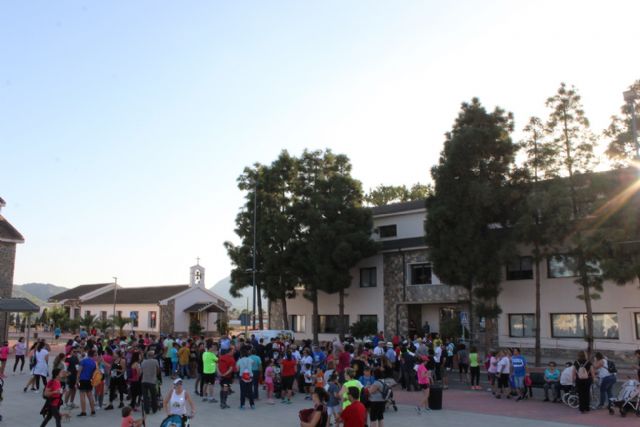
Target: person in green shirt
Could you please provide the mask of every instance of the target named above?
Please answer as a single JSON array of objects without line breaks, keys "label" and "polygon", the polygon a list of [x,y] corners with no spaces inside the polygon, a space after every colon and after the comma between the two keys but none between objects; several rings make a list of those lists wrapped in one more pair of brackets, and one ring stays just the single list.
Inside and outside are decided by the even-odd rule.
[{"label": "person in green shirt", "polygon": [[471,346],[469,352],[468,358],[469,362],[471,385],[471,390],[482,390],[479,384],[480,372],[480,368],[479,364],[477,348],[475,346]]},{"label": "person in green shirt", "polygon": [[353,368],[347,368],[344,373],[345,381],[339,394],[342,396],[342,408],[343,410],[348,407],[351,403],[348,392],[350,387],[356,387],[360,393],[363,387],[361,382],[354,378],[355,376],[355,372]]},{"label": "person in green shirt", "polygon": [[218,358],[214,352],[214,348],[213,344],[210,344],[202,355],[203,365],[203,372],[202,379],[204,386],[203,401],[208,401],[216,404],[217,401],[214,397],[214,388]]}]

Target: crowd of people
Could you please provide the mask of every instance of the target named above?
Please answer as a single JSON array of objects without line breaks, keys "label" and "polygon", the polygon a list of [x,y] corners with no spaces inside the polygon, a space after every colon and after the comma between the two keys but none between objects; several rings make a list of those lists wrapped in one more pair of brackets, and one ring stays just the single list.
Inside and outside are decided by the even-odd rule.
[{"label": "crowd of people", "polygon": [[[346,427],[383,426],[385,411],[391,401],[391,388],[397,383],[403,390],[421,392],[415,400],[417,415],[429,411],[429,394],[434,383],[448,389],[450,377],[457,371],[459,382],[475,390],[482,390],[480,383],[481,367],[487,372],[489,389],[497,399],[512,398],[517,401],[530,398],[532,391],[529,364],[517,348],[488,353],[483,359],[475,348],[431,334],[410,339],[395,335],[387,342],[382,332],[363,342],[351,340],[314,344],[310,341],[297,342],[275,337],[266,342],[262,339],[227,336],[219,338],[134,335],[113,338],[84,334],[68,340],[62,352],[50,357],[51,348],[42,338],[27,349],[22,338],[11,348],[16,353],[12,371],[24,372],[26,359],[31,375],[22,390],[39,392],[42,385],[45,402],[41,412],[44,426],[52,419],[60,426],[62,417],[69,417],[68,411],[80,407],[77,417],[95,416],[97,411],[122,410],[122,426],[137,426],[143,422],[135,416],[164,411],[167,416],[192,417],[196,414],[196,401],[201,399],[202,404],[218,404],[221,410],[230,409],[232,399],[240,410],[255,410],[258,398],[268,405],[290,404],[294,396],[311,402],[313,407],[299,413],[302,427],[342,424]],[[544,372],[544,400],[558,402],[562,394],[574,389],[579,397],[579,409],[583,412],[589,411],[591,383],[598,381],[602,406],[606,405],[616,379],[614,364],[598,352],[590,361],[582,351],[574,362],[568,362],[562,371],[551,361]],[[0,351],[3,376],[10,349],[5,342]],[[162,397],[161,384],[168,380],[172,383],[171,391]],[[231,399],[236,381],[239,398]]]}]

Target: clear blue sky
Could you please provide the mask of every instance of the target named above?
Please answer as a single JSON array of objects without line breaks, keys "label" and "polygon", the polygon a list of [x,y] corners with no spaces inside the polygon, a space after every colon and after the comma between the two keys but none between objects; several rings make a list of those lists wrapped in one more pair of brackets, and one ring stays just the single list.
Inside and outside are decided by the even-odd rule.
[{"label": "clear blue sky", "polygon": [[380,184],[409,184],[429,181],[428,168],[437,161],[444,134],[451,126],[461,102],[477,96],[490,108],[497,105],[514,112],[519,128],[531,114],[545,114],[544,101],[563,80],[579,87],[595,131],[603,128],[622,103],[622,91],[640,76],[639,1],[455,1],[323,1],[16,1],[0,0],[0,195],[9,203],[2,213],[24,233],[27,242],[18,249],[15,282],[43,281],[65,286],[109,280],[116,275],[124,285],[186,283],[189,268],[200,255],[209,286],[229,273],[230,265],[221,243],[234,239],[234,218],[243,201],[235,181],[245,165],[273,160],[283,148],[297,155],[305,148],[331,148],[352,158],[355,176],[368,188]]}]

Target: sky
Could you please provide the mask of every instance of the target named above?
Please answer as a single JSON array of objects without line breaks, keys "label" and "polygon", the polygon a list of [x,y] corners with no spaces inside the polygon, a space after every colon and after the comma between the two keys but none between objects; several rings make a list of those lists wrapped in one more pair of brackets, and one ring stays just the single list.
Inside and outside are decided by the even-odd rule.
[{"label": "sky", "polygon": [[518,130],[531,115],[547,116],[544,103],[563,81],[578,87],[594,131],[600,132],[622,105],[622,92],[639,77],[640,1],[417,1],[329,0],[320,2],[267,0],[243,1],[36,1],[0,0],[0,195],[8,203],[1,213],[23,233],[27,241],[18,247],[14,283],[46,282],[64,286],[111,281],[114,275],[123,286],[188,283],[188,268],[200,257],[209,287],[229,274],[231,267],[222,242],[238,240],[234,233],[234,219],[244,201],[235,181],[246,165],[272,162],[284,148],[296,156],[304,150],[330,148],[351,158],[354,176],[368,189],[383,184],[426,183],[462,102],[477,96],[488,109],[498,106],[514,113]]}]

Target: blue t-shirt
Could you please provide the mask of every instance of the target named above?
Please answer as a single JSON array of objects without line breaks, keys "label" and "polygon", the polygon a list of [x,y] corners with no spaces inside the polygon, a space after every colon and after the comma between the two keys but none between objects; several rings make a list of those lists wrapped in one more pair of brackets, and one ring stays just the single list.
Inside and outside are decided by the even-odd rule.
[{"label": "blue t-shirt", "polygon": [[544,370],[544,378],[550,381],[558,381],[560,376],[560,372],[557,368],[552,369],[548,368]]},{"label": "blue t-shirt", "polygon": [[78,380],[85,381],[90,381],[96,368],[96,362],[92,359],[88,357],[82,359],[79,364],[82,369]]},{"label": "blue t-shirt", "polygon": [[373,376],[365,377],[364,375],[360,377],[359,380],[362,385],[366,387],[372,385],[375,381],[375,377]]},{"label": "blue t-shirt", "polygon": [[523,356],[519,355],[514,355],[511,359],[513,370],[514,376],[519,377],[523,377],[527,374],[525,369],[526,365],[526,360]]},{"label": "blue t-shirt", "polygon": [[176,348],[171,348],[169,351],[169,355],[172,362],[173,363],[177,363],[178,361],[178,352]]}]

